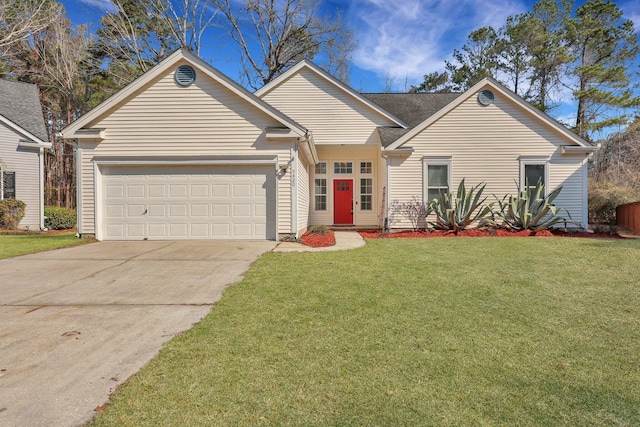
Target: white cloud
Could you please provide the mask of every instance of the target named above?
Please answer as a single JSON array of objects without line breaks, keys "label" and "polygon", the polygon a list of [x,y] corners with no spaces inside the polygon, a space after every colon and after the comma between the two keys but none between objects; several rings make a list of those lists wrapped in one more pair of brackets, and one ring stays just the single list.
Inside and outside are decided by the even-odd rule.
[{"label": "white cloud", "polygon": [[618,6],[624,12],[623,19],[628,19],[634,22],[634,28],[636,33],[640,33],[640,5],[636,0],[631,1],[620,2]]},{"label": "white cloud", "polygon": [[430,72],[443,70],[445,59],[449,58],[454,49],[463,45],[469,32],[480,27],[491,25],[497,28],[504,24],[508,16],[526,11],[526,8],[521,0],[509,0],[502,2],[482,0],[458,0],[454,2],[450,0],[356,0],[351,2],[347,14],[347,19],[357,28],[360,44],[354,55],[354,62],[358,67],[382,75],[394,76],[400,79],[407,79],[413,83],[421,82],[423,75]]},{"label": "white cloud", "polygon": [[81,3],[98,8],[102,11],[111,12],[115,12],[117,9],[113,2],[110,0],[79,0]]}]

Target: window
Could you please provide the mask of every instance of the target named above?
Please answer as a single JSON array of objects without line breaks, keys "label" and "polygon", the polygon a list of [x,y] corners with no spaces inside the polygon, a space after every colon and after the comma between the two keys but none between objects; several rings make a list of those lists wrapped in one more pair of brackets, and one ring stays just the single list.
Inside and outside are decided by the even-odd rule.
[{"label": "window", "polygon": [[363,174],[371,174],[372,172],[372,162],[360,162],[360,173]]},{"label": "window", "polygon": [[315,179],[315,210],[320,211],[325,211],[327,208],[327,179]]},{"label": "window", "polygon": [[525,164],[524,167],[525,181],[525,185],[528,185],[530,187],[535,187],[539,181],[544,185],[545,183],[545,164]]},{"label": "window", "polygon": [[2,171],[2,186],[0,194],[2,199],[12,198],[16,198],[15,183],[16,183],[15,172],[10,172]]},{"label": "window", "polygon": [[529,188],[535,187],[539,181],[541,183],[545,186],[545,193],[547,192],[548,174],[548,158],[542,157],[534,157],[522,156],[520,159],[520,184],[521,190],[525,190],[525,185]]},{"label": "window", "polygon": [[361,178],[360,181],[360,209],[363,211],[371,211],[373,204],[373,180],[370,178]]},{"label": "window", "polygon": [[337,174],[352,174],[353,172],[353,163],[351,162],[334,162],[334,173]]},{"label": "window", "polygon": [[423,200],[426,202],[430,201],[439,197],[440,192],[445,192],[449,190],[451,177],[451,157],[436,157],[432,158],[423,158]]},{"label": "window", "polygon": [[325,175],[327,172],[327,166],[326,162],[322,162],[315,165],[315,174],[318,175]]}]

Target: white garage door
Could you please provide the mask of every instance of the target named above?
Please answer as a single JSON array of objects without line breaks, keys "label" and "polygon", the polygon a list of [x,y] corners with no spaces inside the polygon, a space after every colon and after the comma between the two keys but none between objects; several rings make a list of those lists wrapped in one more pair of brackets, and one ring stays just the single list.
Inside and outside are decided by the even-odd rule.
[{"label": "white garage door", "polygon": [[276,186],[274,166],[258,165],[216,166],[134,166],[127,167],[113,166],[102,168],[103,190],[102,228],[104,240],[144,240],[215,239],[276,239]]}]

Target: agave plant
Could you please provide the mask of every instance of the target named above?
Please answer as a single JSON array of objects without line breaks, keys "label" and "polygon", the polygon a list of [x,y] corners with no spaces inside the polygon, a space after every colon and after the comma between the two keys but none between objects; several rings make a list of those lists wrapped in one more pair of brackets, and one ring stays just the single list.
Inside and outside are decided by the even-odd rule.
[{"label": "agave plant", "polygon": [[562,189],[562,185],[545,197],[544,186],[541,182],[538,182],[535,188],[531,188],[526,185],[526,189],[519,192],[518,196],[505,196],[502,200],[496,199],[499,205],[499,211],[495,213],[497,217],[503,221],[503,226],[509,229],[518,230],[530,230],[535,232],[549,228],[558,223],[563,222],[565,226],[569,221],[558,213],[563,210],[570,216],[569,213],[564,209],[559,208],[552,204]]},{"label": "agave plant", "polygon": [[485,202],[486,198],[480,200],[486,184],[479,184],[467,191],[466,190],[464,179],[459,184],[455,200],[450,191],[440,192],[439,197],[429,202],[430,208],[437,215],[435,220],[428,223],[437,230],[450,230],[455,232],[466,229],[469,225],[475,221],[488,221],[487,216],[492,212],[493,202],[478,210],[479,207]]}]

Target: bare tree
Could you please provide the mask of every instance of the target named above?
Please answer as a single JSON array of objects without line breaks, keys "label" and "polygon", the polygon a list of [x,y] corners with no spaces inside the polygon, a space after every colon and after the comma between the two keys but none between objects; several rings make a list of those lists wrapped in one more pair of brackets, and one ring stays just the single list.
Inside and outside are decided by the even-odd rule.
[{"label": "bare tree", "polygon": [[202,45],[202,39],[205,31],[214,25],[218,11],[210,6],[208,0],[185,0],[177,1],[153,0],[152,4],[154,12],[166,22],[171,23],[169,29],[182,48],[189,50],[199,56]]},{"label": "bare tree", "polygon": [[112,0],[113,10],[106,10],[97,33],[98,37],[97,52],[109,62],[108,71],[121,86],[147,71],[180,47],[199,54],[204,33],[214,25],[217,10],[206,0]]},{"label": "bare tree", "polygon": [[32,34],[45,28],[48,24],[50,15],[46,12],[51,3],[51,0],[2,0],[0,3],[0,56],[2,56],[4,51],[13,45],[21,42],[29,38]]},{"label": "bare tree", "polygon": [[317,0],[246,0],[240,5],[234,0],[209,0],[224,16],[230,35],[238,46],[241,53],[243,66],[243,75],[248,85],[256,89],[269,82],[302,59],[322,58],[321,66],[345,82],[348,76],[348,60],[355,47],[353,31],[343,27],[341,17],[319,16]]}]

